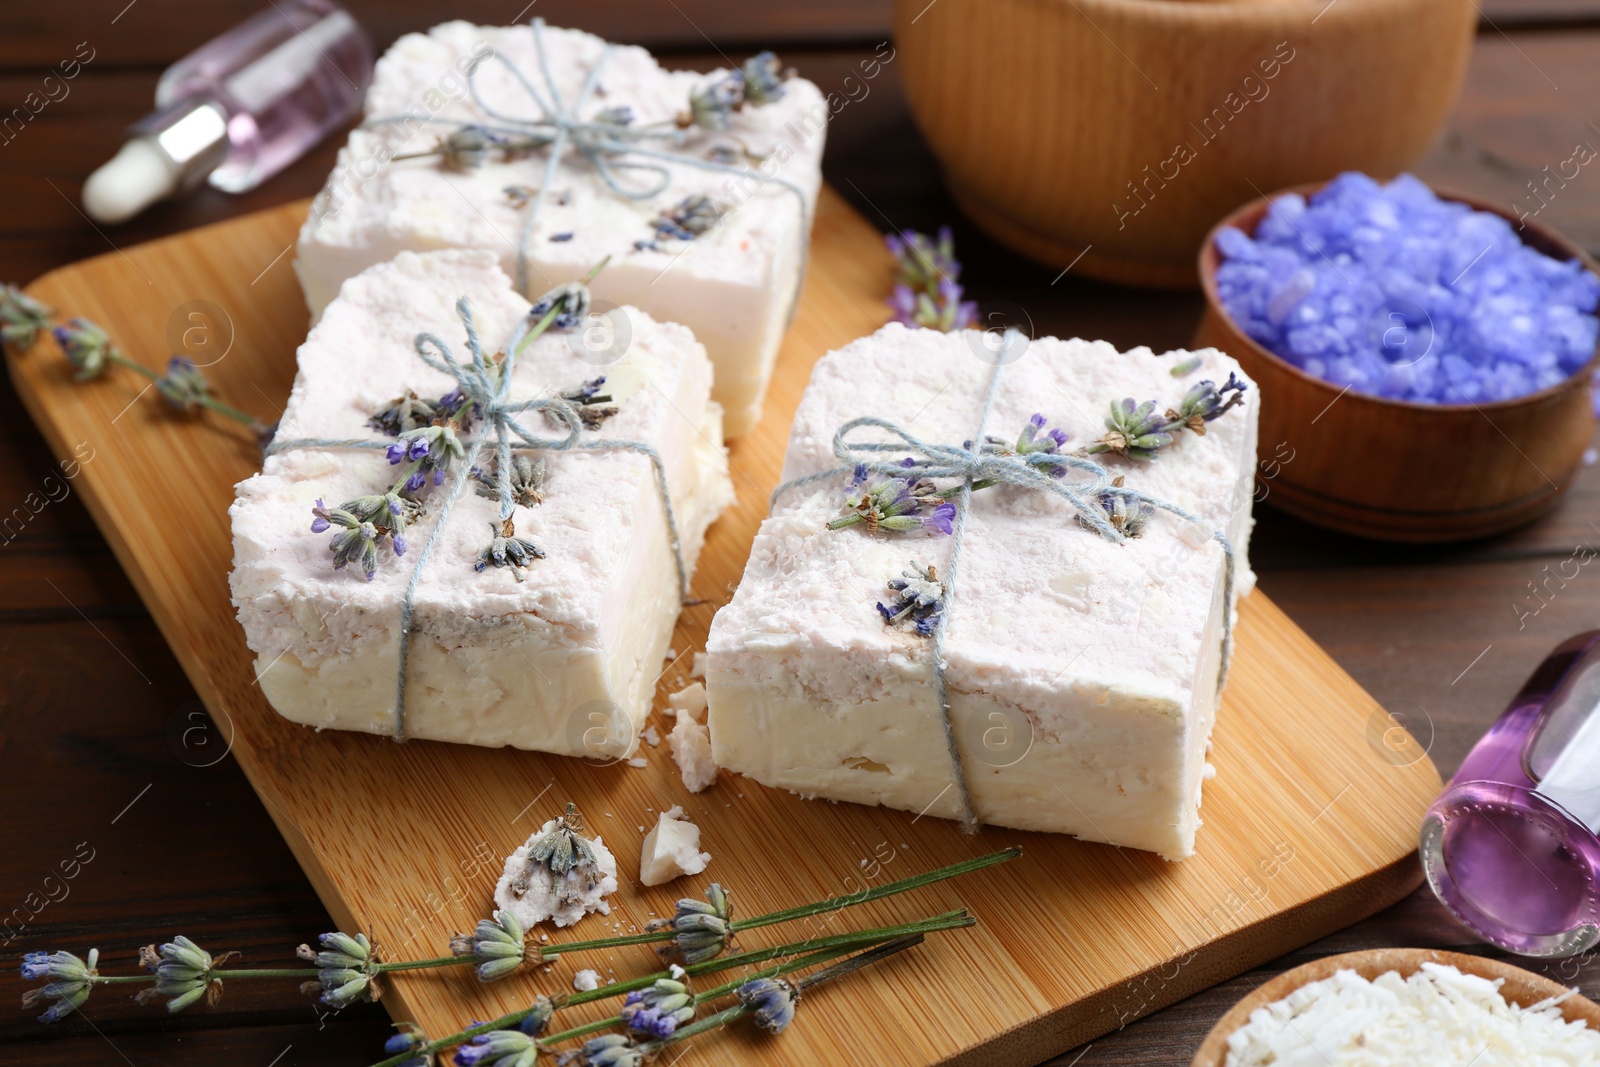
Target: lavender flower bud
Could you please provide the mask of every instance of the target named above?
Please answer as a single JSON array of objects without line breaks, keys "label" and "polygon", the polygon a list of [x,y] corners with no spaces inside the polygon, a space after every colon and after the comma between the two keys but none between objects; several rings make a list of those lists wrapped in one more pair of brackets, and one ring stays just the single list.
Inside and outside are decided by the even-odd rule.
[{"label": "lavender flower bud", "polygon": [[[415,1050],[420,1050],[429,1043],[425,1034],[413,1024],[397,1024],[412,1028],[396,1034],[387,1039],[384,1045],[384,1050],[390,1057]],[[398,1067],[432,1067],[433,1057],[431,1053],[419,1052],[418,1054],[402,1062]]]},{"label": "lavender flower bud", "polygon": [[62,325],[56,326],[53,332],[55,338],[75,372],[75,380],[88,380],[97,377],[103,373],[111,357],[117,350],[107,333],[95,323],[85,318],[75,317]]},{"label": "lavender flower bud", "polygon": [[216,962],[210,954],[186,937],[178,934],[173,941],[159,946],[147,946],[141,950],[141,962],[156,978],[155,984],[138,995],[141,1002],[164,996],[170,998],[167,1003],[168,1012],[179,1012],[209,994],[212,1004],[220,996],[221,980],[212,978],[211,973]]},{"label": "lavender flower bud", "polygon": [[757,1025],[771,1034],[781,1033],[793,1020],[795,1008],[800,996],[797,988],[781,977],[755,979],[740,986],[737,990],[737,995],[742,1004],[753,1009],[753,1018]]},{"label": "lavender flower bud", "polygon": [[6,284],[0,287],[0,342],[16,351],[22,351],[32,347],[41,331],[48,329],[53,312],[50,308],[28,295],[16,286]]},{"label": "lavender flower bud", "polygon": [[525,959],[525,931],[519,920],[509,911],[496,910],[491,919],[481,919],[472,935],[451,938],[451,954],[458,956],[470,956],[480,961],[476,971],[479,980],[486,983],[500,979],[514,972]]},{"label": "lavender flower bud", "polygon": [[731,896],[719,884],[713,883],[707,890],[707,900],[703,902],[689,898],[679,899],[673,917],[653,920],[647,926],[647,930],[673,929],[677,933],[665,951],[678,953],[685,964],[693,964],[714,958],[726,948],[732,936],[731,917]]},{"label": "lavender flower bud", "polygon": [[619,1013],[623,1022],[632,1031],[658,1039],[670,1036],[678,1026],[691,1020],[695,1014],[695,998],[685,983],[671,979],[659,979],[652,986],[629,993]]},{"label": "lavender flower bud", "polygon": [[936,629],[946,593],[943,583],[938,580],[936,568],[931,565],[925,568],[913,562],[911,569],[904,572],[902,577],[889,580],[887,586],[898,595],[892,604],[877,603],[877,609],[884,618],[887,625],[894,625],[903,621],[910,622],[919,636],[931,636]]},{"label": "lavender flower bud", "polygon": [[[376,1000],[379,996],[371,966],[376,963],[371,944],[364,934],[348,935],[337,931],[319,936],[322,950],[311,955],[319,969],[318,979],[322,988],[322,1002],[336,1008],[343,1008],[360,999]],[[309,950],[302,945],[299,955],[305,956]]]},{"label": "lavender flower bud", "polygon": [[37,1020],[43,1024],[58,1021],[78,1008],[86,1001],[97,977],[98,949],[90,949],[85,961],[66,951],[28,953],[23,958],[20,969],[23,979],[31,981],[49,979],[45,985],[27,990],[22,997],[22,1006],[29,1010],[45,1000],[55,1001]]},{"label": "lavender flower bud", "polygon": [[754,106],[763,106],[781,99],[784,95],[784,73],[778,57],[772,51],[764,51],[747,60],[740,70],[744,85],[744,98]]},{"label": "lavender flower bud", "polygon": [[446,168],[459,171],[476,169],[485,163],[491,150],[499,145],[499,139],[489,131],[481,127],[468,125],[459,128],[439,140],[437,149],[442,163]]},{"label": "lavender flower bud", "polygon": [[690,106],[689,123],[705,130],[719,131],[728,129],[734,112],[738,110],[744,100],[745,83],[743,74],[725,70],[691,91],[689,101]]},{"label": "lavender flower bud", "polygon": [[477,1067],[482,1064],[488,1067],[532,1067],[536,1060],[538,1048],[533,1038],[519,1030],[494,1030],[473,1037],[466,1043],[458,1047],[454,1061],[461,1067]]},{"label": "lavender flower bud", "polygon": [[584,1044],[581,1051],[581,1062],[587,1067],[640,1067],[645,1061],[645,1052],[632,1044],[631,1039],[621,1035],[611,1034],[591,1039]]},{"label": "lavender flower bud", "polygon": [[166,374],[156,379],[154,385],[159,394],[175,409],[186,412],[194,412],[210,394],[210,386],[203,374],[189,359],[174,355],[168,362]]}]

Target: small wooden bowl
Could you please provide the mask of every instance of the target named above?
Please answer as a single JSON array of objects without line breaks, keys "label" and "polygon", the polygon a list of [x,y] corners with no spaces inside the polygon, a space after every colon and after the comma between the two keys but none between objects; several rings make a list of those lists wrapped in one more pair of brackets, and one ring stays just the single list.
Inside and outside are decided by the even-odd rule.
[{"label": "small wooden bowl", "polygon": [[894,26],[895,59],[911,109],[963,211],[1004,245],[1056,267],[1116,282],[1193,288],[1198,244],[1215,218],[1262,190],[1327,179],[1344,170],[1394,175],[1425,153],[1447,117],[1463,79],[1479,17],[1468,0],[1152,0],[896,0]]},{"label": "small wooden bowl", "polygon": [[[1504,980],[1501,991],[1506,1000],[1526,1007],[1566,992],[1568,988],[1549,979],[1504,962],[1446,951],[1413,949],[1383,949],[1354,952],[1320,959],[1293,969],[1263,984],[1228,1011],[1209,1032],[1193,1059],[1190,1067],[1224,1067],[1230,1036],[1245,1023],[1254,1010],[1285,998],[1301,986],[1330,977],[1339,970],[1352,970],[1369,980],[1393,970],[1405,978],[1418,971],[1425,962],[1454,966],[1463,973]],[[1560,1005],[1567,1021],[1583,1020],[1590,1029],[1600,1030],[1600,1005],[1576,994]]]},{"label": "small wooden bowl", "polygon": [[[1342,388],[1301,371],[1244,334],[1224,311],[1217,293],[1216,273],[1221,260],[1214,238],[1225,225],[1253,234],[1272,196],[1248,202],[1214,226],[1199,254],[1199,270],[1207,304],[1193,346],[1218,348],[1235,357],[1261,389],[1260,453],[1275,472],[1264,482],[1269,502],[1310,522],[1347,533],[1388,541],[1447,542],[1483,537],[1521,526],[1552,510],[1575,478],[1596,428],[1590,381],[1600,359],[1600,351],[1582,368],[1556,386],[1512,400],[1460,405],[1423,404],[1375,397]],[[1579,246],[1530,220],[1521,234],[1525,244],[1561,260],[1579,259],[1587,269],[1600,275],[1600,268]],[[1494,204],[1436,189],[1439,196],[1517,221]],[[1308,195],[1319,186],[1303,186],[1281,191]]]}]

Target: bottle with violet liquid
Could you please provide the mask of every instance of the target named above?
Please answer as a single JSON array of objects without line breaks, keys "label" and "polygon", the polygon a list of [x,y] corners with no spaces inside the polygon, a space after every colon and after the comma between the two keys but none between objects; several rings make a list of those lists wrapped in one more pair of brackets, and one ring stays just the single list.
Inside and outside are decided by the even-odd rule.
[{"label": "bottle with violet liquid", "polygon": [[1519,955],[1553,958],[1579,954],[1600,945],[1600,630],[1570,638],[1546,658],[1495,724],[1475,746],[1423,820],[1420,852],[1430,887],[1454,916],[1486,941]]}]

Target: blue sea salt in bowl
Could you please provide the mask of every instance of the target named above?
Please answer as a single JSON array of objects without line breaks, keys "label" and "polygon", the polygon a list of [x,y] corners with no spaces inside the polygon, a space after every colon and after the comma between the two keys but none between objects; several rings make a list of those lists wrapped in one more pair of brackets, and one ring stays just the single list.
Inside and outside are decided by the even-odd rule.
[{"label": "blue sea salt in bowl", "polygon": [[1523,242],[1512,220],[1437,196],[1427,185],[1407,173],[1383,185],[1362,174],[1346,173],[1307,198],[1292,192],[1275,197],[1251,236],[1235,226],[1224,226],[1214,238],[1223,259],[1216,272],[1216,293],[1228,315],[1249,337],[1308,374],[1369,395],[1426,403],[1459,404],[1510,400],[1556,386],[1592,360],[1600,330],[1600,279],[1577,259],[1555,260]]},{"label": "blue sea salt in bowl", "polygon": [[1349,172],[1322,186],[1291,190],[1247,204],[1215,226],[1200,254],[1200,274],[1209,304],[1195,342],[1232,353],[1261,387],[1261,454],[1274,461],[1262,477],[1268,500],[1311,521],[1367,536],[1414,541],[1458,540],[1509,529],[1552,509],[1575,475],[1594,430],[1600,273],[1582,249],[1547,229],[1470,198],[1438,193],[1410,174],[1386,183]]}]

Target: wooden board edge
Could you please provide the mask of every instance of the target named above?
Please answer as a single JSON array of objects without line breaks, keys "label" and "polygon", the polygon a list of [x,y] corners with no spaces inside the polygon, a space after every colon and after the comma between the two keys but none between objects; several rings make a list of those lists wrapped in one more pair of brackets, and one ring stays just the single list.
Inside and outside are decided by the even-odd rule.
[{"label": "wooden board edge", "polygon": [[[1365,919],[1405,899],[1424,882],[1424,872],[1414,850],[1382,868],[1331,891],[1207,943],[1187,960],[1169,959],[1116,986],[1105,989],[939,1061],[940,1067],[990,1067],[997,1063],[1041,1063],[1253,969]],[[1115,1005],[1124,988],[1156,980],[1155,994],[1133,1014],[1117,1015]],[[1165,976],[1177,964],[1177,974]]]}]

